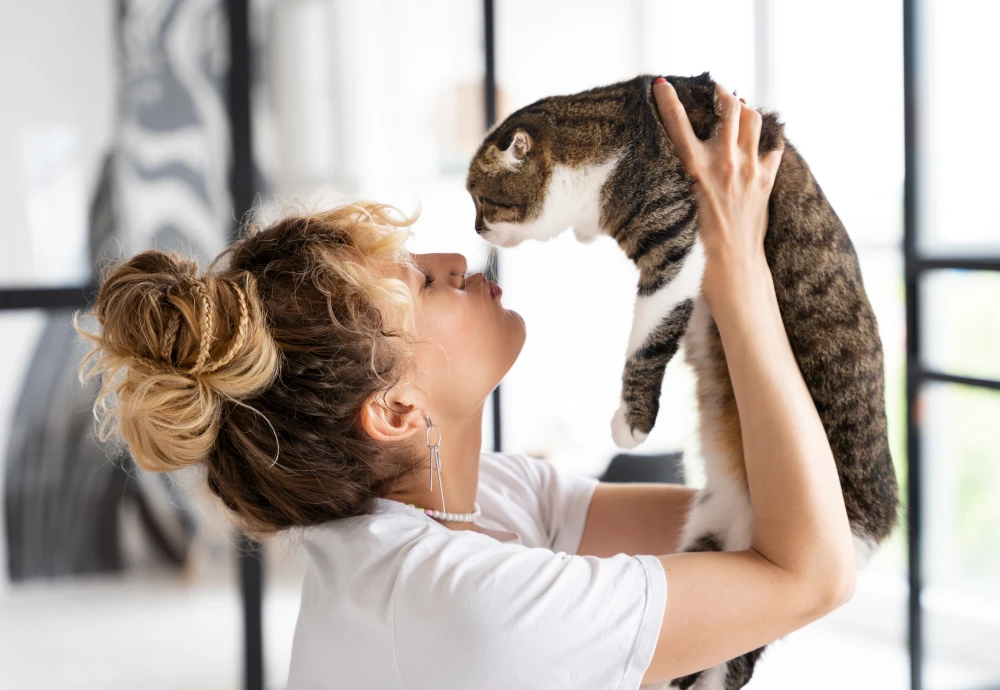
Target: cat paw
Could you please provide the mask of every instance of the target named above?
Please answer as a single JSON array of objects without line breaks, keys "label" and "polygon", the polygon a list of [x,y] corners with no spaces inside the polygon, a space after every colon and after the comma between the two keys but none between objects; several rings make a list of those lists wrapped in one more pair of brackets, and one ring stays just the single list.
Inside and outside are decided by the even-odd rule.
[{"label": "cat paw", "polygon": [[636,447],[646,439],[649,435],[640,430],[631,426],[627,421],[627,405],[623,402],[616,412],[611,423],[613,440],[618,447],[624,449],[631,449]]},{"label": "cat paw", "polygon": [[589,231],[573,226],[573,233],[578,241],[585,244],[589,244],[595,241],[598,235],[599,234]]}]

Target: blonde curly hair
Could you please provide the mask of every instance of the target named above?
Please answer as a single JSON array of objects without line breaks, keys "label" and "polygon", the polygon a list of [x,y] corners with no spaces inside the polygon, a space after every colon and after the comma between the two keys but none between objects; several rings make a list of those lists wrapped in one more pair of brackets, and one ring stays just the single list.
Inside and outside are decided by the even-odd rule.
[{"label": "blonde curly hair", "polygon": [[141,468],[158,473],[200,464],[206,468],[208,484],[242,528],[257,536],[371,511],[375,497],[388,495],[396,480],[414,467],[376,444],[359,425],[360,408],[373,393],[390,389],[407,370],[414,347],[412,295],[403,280],[391,277],[393,268],[413,265],[404,245],[416,216],[408,217],[389,205],[361,201],[318,213],[290,214],[262,229],[253,224],[199,276],[197,261],[153,249],[106,268],[90,315],[99,327],[90,332],[74,317],[75,328],[94,345],[81,364],[80,379],[101,378],[94,409],[102,442],[118,433]]}]

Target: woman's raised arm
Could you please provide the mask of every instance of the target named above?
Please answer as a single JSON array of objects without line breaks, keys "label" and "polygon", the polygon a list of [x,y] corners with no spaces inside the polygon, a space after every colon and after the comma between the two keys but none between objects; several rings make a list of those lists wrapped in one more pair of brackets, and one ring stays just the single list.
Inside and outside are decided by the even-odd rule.
[{"label": "woman's raised arm", "polygon": [[719,328],[739,412],[753,519],[752,547],[744,551],[720,553],[686,553],[660,556],[667,577],[668,595],[659,640],[642,682],[664,681],[702,670],[749,652],[811,622],[846,602],[854,591],[853,543],[835,465],[826,434],[788,342],[763,250],[768,200],[781,156],[781,150],[758,157],[761,115],[717,86],[724,113],[720,132],[707,143],[696,139],[684,109],[669,83],[658,80],[653,89],[662,121],[688,172],[693,178],[699,209],[699,226],[707,261],[702,292]]}]

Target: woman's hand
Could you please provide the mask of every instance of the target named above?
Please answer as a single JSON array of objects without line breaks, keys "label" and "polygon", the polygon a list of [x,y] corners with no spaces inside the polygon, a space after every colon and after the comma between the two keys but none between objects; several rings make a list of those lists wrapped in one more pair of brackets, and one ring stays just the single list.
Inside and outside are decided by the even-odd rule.
[{"label": "woman's hand", "polygon": [[760,114],[717,83],[716,88],[722,111],[722,120],[718,134],[708,141],[701,141],[694,133],[685,110],[671,84],[660,77],[653,85],[653,92],[662,122],[686,171],[695,181],[692,187],[697,197],[700,235],[706,251],[706,267],[702,290],[710,307],[725,294],[736,295],[744,288],[746,279],[755,280],[769,275],[763,252],[763,240],[767,230],[768,202],[783,151],[779,148],[759,158],[758,149],[762,120]]}]

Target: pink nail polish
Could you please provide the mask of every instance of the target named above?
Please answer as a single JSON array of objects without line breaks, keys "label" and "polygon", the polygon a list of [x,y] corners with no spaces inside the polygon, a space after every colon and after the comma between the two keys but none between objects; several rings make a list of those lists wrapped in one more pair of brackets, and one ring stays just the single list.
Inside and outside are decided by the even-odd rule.
[{"label": "pink nail polish", "polygon": [[657,84],[666,82],[666,79],[662,77],[658,77],[660,78],[655,79],[653,83],[654,85]]}]

